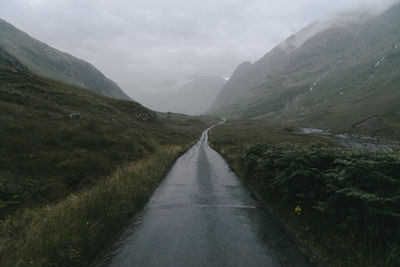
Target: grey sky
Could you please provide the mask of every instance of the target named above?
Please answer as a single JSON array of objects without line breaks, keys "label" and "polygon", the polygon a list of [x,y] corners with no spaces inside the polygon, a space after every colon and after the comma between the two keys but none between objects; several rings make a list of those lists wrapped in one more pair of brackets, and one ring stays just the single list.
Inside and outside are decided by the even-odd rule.
[{"label": "grey sky", "polygon": [[167,80],[189,75],[229,76],[239,63],[248,60],[253,61],[261,57],[274,46],[319,17],[324,17],[341,11],[368,8],[376,10],[387,6],[395,0],[198,0],[40,0],[1,0],[0,5],[0,17],[8,21],[32,36],[54,47],[91,62],[110,78],[115,81],[134,99],[150,101],[142,98],[143,92],[155,90],[153,84]]}]

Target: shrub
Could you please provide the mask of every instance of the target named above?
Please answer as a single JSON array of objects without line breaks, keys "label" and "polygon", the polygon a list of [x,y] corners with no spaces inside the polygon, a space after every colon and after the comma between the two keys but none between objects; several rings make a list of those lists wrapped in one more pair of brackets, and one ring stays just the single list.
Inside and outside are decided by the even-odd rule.
[{"label": "shrub", "polygon": [[387,260],[393,264],[398,260],[398,246],[400,235],[400,154],[396,152],[354,152],[338,148],[315,146],[299,146],[288,144],[279,145],[253,145],[245,149],[241,156],[240,167],[245,177],[270,199],[282,199],[289,211],[300,206],[304,215],[302,219],[306,224],[320,224],[322,219],[329,224],[321,230],[320,235],[326,234],[327,229],[336,235],[346,237],[349,243],[355,246],[362,246],[362,253],[366,258],[369,252],[383,250],[386,255]]}]

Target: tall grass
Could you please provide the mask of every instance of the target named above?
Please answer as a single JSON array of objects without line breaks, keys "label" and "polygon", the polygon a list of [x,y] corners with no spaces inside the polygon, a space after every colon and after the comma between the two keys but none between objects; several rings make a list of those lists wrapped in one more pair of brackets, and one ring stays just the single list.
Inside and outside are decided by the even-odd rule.
[{"label": "tall grass", "polygon": [[119,168],[111,175],[91,188],[74,194],[57,203],[22,211],[2,221],[0,227],[0,266],[86,266],[90,264],[100,251],[104,249],[129,220],[147,201],[149,197],[165,175],[177,157],[185,150],[181,146],[165,146],[150,156]]}]

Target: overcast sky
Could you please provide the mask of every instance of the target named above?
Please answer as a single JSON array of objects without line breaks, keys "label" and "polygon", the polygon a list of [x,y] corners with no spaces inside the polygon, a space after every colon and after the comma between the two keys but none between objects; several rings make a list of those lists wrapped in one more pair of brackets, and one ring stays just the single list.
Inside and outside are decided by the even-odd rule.
[{"label": "overcast sky", "polygon": [[189,75],[230,76],[238,64],[246,60],[254,61],[260,58],[274,46],[316,19],[347,10],[370,8],[376,10],[388,6],[394,0],[171,0],[0,0],[0,17],[8,21],[32,36],[56,48],[67,52],[92,63],[107,76],[119,84],[132,98],[140,100],[145,91],[155,90],[152,84]]}]

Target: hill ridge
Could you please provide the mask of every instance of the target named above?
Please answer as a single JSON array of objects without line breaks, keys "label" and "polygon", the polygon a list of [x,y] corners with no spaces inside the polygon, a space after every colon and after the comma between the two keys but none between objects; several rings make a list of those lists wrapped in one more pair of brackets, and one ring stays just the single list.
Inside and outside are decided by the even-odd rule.
[{"label": "hill ridge", "polygon": [[130,99],[116,83],[109,79],[92,64],[52,47],[47,44],[36,39],[4,20],[0,18],[0,46],[11,55],[18,59],[24,65],[32,71],[44,76],[73,85],[83,87],[90,90],[110,97],[122,99]]}]

